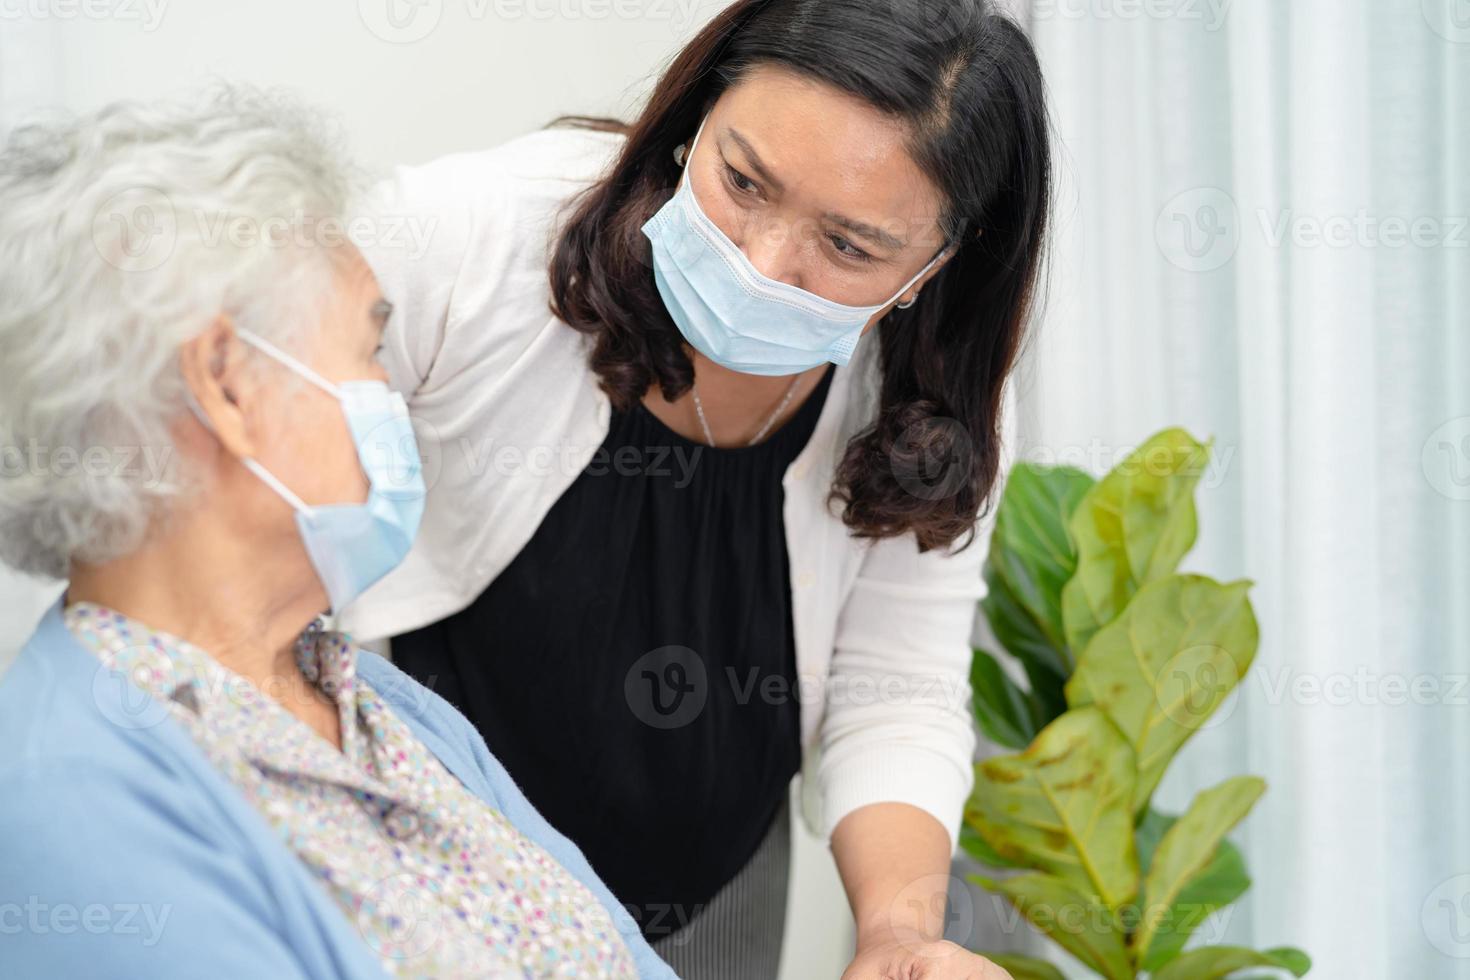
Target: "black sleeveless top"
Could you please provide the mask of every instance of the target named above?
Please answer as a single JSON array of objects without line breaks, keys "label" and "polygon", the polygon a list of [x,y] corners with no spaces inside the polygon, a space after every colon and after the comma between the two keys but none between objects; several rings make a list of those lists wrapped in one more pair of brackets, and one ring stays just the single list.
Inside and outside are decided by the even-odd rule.
[{"label": "black sleeveless top", "polygon": [[508,568],[464,611],[393,640],[394,662],[463,711],[541,814],[579,846],[609,888],[653,938],[692,918],[751,858],[779,810],[801,761],[799,705],[783,512],[783,474],[811,437],[831,383],[830,368],[814,392],[776,433],[757,446],[713,449],[672,432],[640,403],[627,413],[613,412],[606,440]]}]

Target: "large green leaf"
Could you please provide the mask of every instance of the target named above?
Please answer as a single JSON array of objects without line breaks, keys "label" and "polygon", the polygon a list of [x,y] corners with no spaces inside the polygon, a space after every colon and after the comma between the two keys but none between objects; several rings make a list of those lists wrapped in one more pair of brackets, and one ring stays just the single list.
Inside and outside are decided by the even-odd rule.
[{"label": "large green leaf", "polygon": [[1141,586],[1173,573],[1196,539],[1197,527],[1193,493],[1209,458],[1209,449],[1178,428],[1162,431],[1141,446],[1088,491],[1073,513],[1068,525],[1078,552],[1078,570],[1064,588],[1062,608],[1067,643],[1079,659],[1095,633],[1118,616]]},{"label": "large green leaf", "polygon": [[959,835],[960,847],[972,858],[981,864],[994,869],[1012,869],[1029,870],[1026,865],[1018,863],[999,854],[978,833],[969,823],[962,822]]},{"label": "large green leaf", "polygon": [[1251,583],[1244,581],[1224,585],[1202,576],[1174,575],[1143,587],[1117,620],[1098,632],[1083,655],[1065,691],[1072,707],[1094,704],[1101,708],[1123,733],[1138,755],[1133,810],[1142,811],[1176,751],[1213,713],[1248,670],[1258,646],[1258,628],[1247,594]]},{"label": "large green leaf", "polygon": [[1062,590],[1077,568],[1077,553],[1067,525],[1076,506],[1095,483],[1092,477],[1079,469],[1018,464],[1008,474],[986,562],[1005,583],[1009,593],[1034,623],[1042,640],[1061,653],[1069,667],[1075,660],[1067,651],[1061,604]]},{"label": "large green leaf", "polygon": [[1066,980],[1065,975],[1054,965],[1038,959],[1012,954],[1002,954],[980,953],[985,957],[1011,974],[1013,980]]},{"label": "large green leaf", "polygon": [[1184,954],[1152,973],[1152,980],[1220,980],[1239,970],[1255,967],[1272,967],[1287,970],[1297,977],[1305,976],[1312,964],[1307,954],[1294,948],[1282,947],[1261,952],[1239,947],[1204,947]]},{"label": "large green leaf", "polygon": [[1241,852],[1229,840],[1223,840],[1218,848],[1215,857],[1207,867],[1188,883],[1178,897],[1168,917],[1157,926],[1147,960],[1139,964],[1152,970],[1178,955],[1195,931],[1216,911],[1232,904],[1250,888],[1251,881]]},{"label": "large green leaf", "polygon": [[1003,859],[1057,875],[1083,894],[1096,896],[1111,909],[1130,900],[1137,894],[1139,874],[1134,848],[1130,802],[1135,792],[1134,753],[1118,729],[1096,708],[1069,711],[1041,731],[1028,749],[1020,754],[987,759],[976,766],[976,784],[966,810],[966,820]]},{"label": "large green leaf", "polygon": [[994,892],[1004,895],[1032,925],[1049,936],[1091,969],[1110,980],[1132,980],[1135,974],[1128,958],[1123,934],[1112,911],[1072,887],[1060,878],[1040,873],[1030,873],[1001,880],[970,876],[971,880]]},{"label": "large green leaf", "polygon": [[[1227,839],[1222,839],[1209,864],[1187,883],[1166,915],[1157,923],[1148,959],[1134,958],[1143,968],[1152,970],[1176,956],[1191,936],[1214,912],[1231,904],[1247,891],[1251,883],[1241,852]],[[1163,837],[1179,818],[1149,809],[1134,834],[1141,868],[1146,876],[1152,869],[1152,857]],[[1130,923],[1133,929],[1138,929],[1137,923]]]},{"label": "large green leaf", "polygon": [[1030,743],[1038,729],[1038,711],[1029,694],[1017,686],[1007,675],[994,656],[977,648],[973,653],[971,680],[974,713],[982,731],[993,741],[1008,748],[1023,749]]},{"label": "large green leaf", "polygon": [[1039,626],[1011,592],[1009,586],[992,565],[987,564],[983,572],[987,588],[981,607],[998,642],[1020,662],[1028,678],[1032,698],[1040,709],[1042,722],[1050,721],[1067,709],[1063,687],[1071,671],[1065,652],[1049,642]]},{"label": "large green leaf", "polygon": [[[1249,776],[1234,778],[1198,794],[1185,814],[1167,830],[1151,860],[1144,884],[1143,916],[1132,942],[1141,963],[1151,969],[1181,947],[1187,931],[1181,937],[1179,926],[1187,921],[1199,924],[1201,909],[1186,906],[1180,901],[1188,886],[1210,866],[1227,832],[1243,819],[1265,790],[1265,781]],[[1169,940],[1161,945],[1156,941],[1166,929]]]}]

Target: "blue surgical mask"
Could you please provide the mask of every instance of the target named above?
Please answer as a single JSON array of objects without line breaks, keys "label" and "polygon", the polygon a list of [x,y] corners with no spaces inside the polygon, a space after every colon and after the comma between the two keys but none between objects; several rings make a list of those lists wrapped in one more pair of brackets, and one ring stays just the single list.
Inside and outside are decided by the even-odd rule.
[{"label": "blue surgical mask", "polygon": [[[303,501],[253,458],[242,459],[242,464],[292,506],[305,548],[336,614],[402,562],[411,549],[422,516],[426,491],[419,453],[404,398],[381,381],[367,380],[331,383],[302,362],[251,331],[236,330],[240,339],[269,355],[340,402],[370,488],[365,503],[313,506]],[[209,425],[195,403],[196,414]]]},{"label": "blue surgical mask", "polygon": [[[655,280],[666,309],[688,343],[704,356],[726,368],[743,373],[768,376],[796,374],[828,362],[847,365],[865,326],[882,310],[894,303],[941,260],[943,251],[886,302],[858,308],[837,303],[800,288],[766,277],[699,207],[687,170],[673,198],[641,228],[651,242]],[[704,126],[703,122],[685,159],[692,160]]]}]

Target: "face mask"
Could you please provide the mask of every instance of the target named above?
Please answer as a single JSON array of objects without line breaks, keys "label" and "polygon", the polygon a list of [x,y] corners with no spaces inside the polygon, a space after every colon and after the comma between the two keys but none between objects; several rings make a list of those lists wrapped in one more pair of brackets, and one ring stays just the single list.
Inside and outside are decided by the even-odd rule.
[{"label": "face mask", "polygon": [[[254,459],[244,458],[241,463],[291,505],[308,554],[336,614],[403,561],[411,549],[424,508],[425,487],[417,445],[403,397],[380,381],[354,381],[333,384],[296,358],[250,331],[236,330],[239,337],[340,401],[364,472],[370,483],[368,498],[363,504],[309,506]],[[191,407],[208,428],[208,423],[195,402]]]},{"label": "face mask", "polygon": [[[889,307],[937,264],[943,251],[886,302],[866,307],[847,306],[762,275],[742,252],[698,206],[687,170],[673,198],[641,228],[651,242],[655,280],[667,311],[687,341],[704,356],[726,368],[748,374],[773,376],[799,373],[827,362],[845,366],[850,360],[863,329],[879,311]],[[685,159],[692,160],[703,128],[703,122]]]}]

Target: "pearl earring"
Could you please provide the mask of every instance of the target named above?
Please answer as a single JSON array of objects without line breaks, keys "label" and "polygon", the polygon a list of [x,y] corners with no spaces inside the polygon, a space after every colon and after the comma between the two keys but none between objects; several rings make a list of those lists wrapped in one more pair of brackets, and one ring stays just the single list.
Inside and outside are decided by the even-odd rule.
[{"label": "pearl earring", "polygon": [[685,163],[685,158],[687,151],[687,144],[681,144],[674,149],[673,154],[675,162],[679,167],[683,167]]}]

